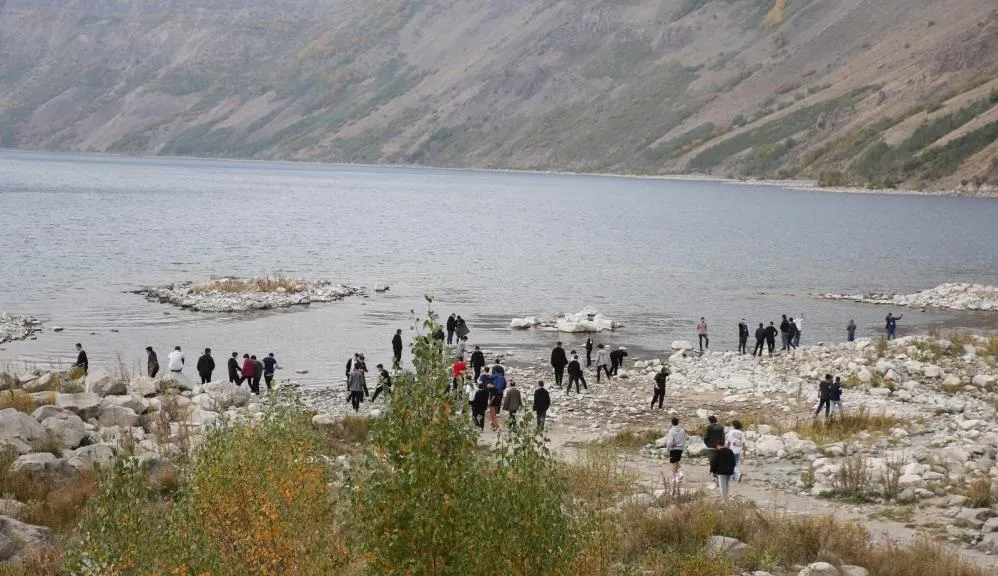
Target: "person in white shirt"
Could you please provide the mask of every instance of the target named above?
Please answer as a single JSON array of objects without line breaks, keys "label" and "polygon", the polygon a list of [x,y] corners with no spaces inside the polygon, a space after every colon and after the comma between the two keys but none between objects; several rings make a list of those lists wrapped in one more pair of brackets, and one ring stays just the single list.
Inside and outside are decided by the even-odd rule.
[{"label": "person in white shirt", "polygon": [[673,426],[669,431],[666,438],[666,449],[669,453],[670,461],[673,467],[673,472],[672,483],[680,482],[684,476],[681,466],[681,459],[687,443],[687,434],[684,428],[679,425],[679,418],[673,417],[671,421]]},{"label": "person in white shirt", "polygon": [[732,421],[732,429],[727,432],[726,439],[726,446],[734,453],[735,457],[734,480],[739,482],[741,478],[741,468],[740,466],[745,445],[745,435],[742,429],[742,423],[738,420]]},{"label": "person in white shirt", "polygon": [[184,366],[185,360],[180,346],[176,346],[174,350],[168,355],[168,369],[174,373],[180,373]]}]

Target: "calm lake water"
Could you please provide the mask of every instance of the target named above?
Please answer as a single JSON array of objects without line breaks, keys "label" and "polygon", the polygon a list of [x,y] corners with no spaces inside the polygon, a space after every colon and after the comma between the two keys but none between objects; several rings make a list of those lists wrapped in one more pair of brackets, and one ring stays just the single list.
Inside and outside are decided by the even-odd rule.
[{"label": "calm lake water", "polygon": [[[425,313],[424,293],[435,294],[437,312],[463,314],[472,329],[472,342],[526,359],[545,356],[557,335],[509,331],[511,317],[572,311],[591,304],[627,327],[599,340],[637,348],[646,357],[677,339],[692,340],[697,317],[707,316],[715,349],[735,347],[737,320],[777,321],[780,313],[805,314],[804,343],[843,339],[846,322],[853,317],[868,336],[881,330],[886,308],[810,299],[809,292],[914,291],[949,281],[996,283],[998,268],[998,200],[898,195],[837,194],[763,186],[611,177],[174,159],[125,158],[0,151],[0,311],[35,315],[66,330],[3,347],[0,363],[67,363],[74,358],[72,344],[84,341],[94,366],[115,364],[118,353],[137,366],[149,344],[163,355],[179,343],[193,359],[207,345],[222,359],[231,351],[274,352],[287,368],[311,371],[297,380],[314,385],[337,378],[348,354],[361,349],[375,362],[388,358],[393,330],[410,326],[410,310]],[[387,294],[281,312],[247,315],[187,313],[126,292],[141,286],[227,275],[264,275],[272,272],[372,287],[379,281],[392,286]],[[934,325],[981,328],[998,327],[998,315],[902,312],[901,333]],[[564,336],[569,346],[579,346],[585,337]]]}]

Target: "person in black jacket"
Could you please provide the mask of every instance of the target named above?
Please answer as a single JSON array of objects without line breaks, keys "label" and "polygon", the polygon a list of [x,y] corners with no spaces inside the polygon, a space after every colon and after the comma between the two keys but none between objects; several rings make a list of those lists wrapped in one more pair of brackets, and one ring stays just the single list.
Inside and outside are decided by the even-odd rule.
[{"label": "person in black jacket", "polygon": [[758,327],[755,332],[756,344],[753,352],[753,356],[763,356],[765,337],[766,339],[766,332],[763,323],[760,323]]},{"label": "person in black jacket", "polygon": [[770,322],[770,324],[766,329],[765,333],[767,344],[769,356],[772,356],[775,348],[775,343],[778,332],[773,322]]},{"label": "person in black jacket", "polygon": [[609,353],[611,362],[610,374],[615,377],[618,373],[618,369],[621,367],[625,357],[629,355],[624,347],[621,347]]},{"label": "person in black jacket", "polygon": [[544,382],[539,380],[538,387],[534,393],[533,404],[532,408],[536,415],[537,425],[539,429],[543,431],[545,427],[546,413],[551,404],[550,396],[548,392],[544,387]]},{"label": "person in black jacket", "polygon": [[562,385],[565,368],[565,366],[569,363],[561,342],[559,341],[553,349],[551,353],[551,358],[550,363],[554,370],[555,380],[555,384],[559,389]]},{"label": "person in black jacket", "polygon": [[402,330],[398,329],[392,340],[393,354],[393,369],[400,370],[403,346],[402,335]]},{"label": "person in black jacket", "polygon": [[746,353],[747,346],[747,342],[749,335],[749,328],[745,319],[743,318],[738,325],[738,336],[739,340],[738,352],[742,355]]},{"label": "person in black jacket", "polygon": [[593,341],[591,337],[587,337],[585,345],[586,355],[586,367],[588,368],[592,366],[592,353],[594,345]]},{"label": "person in black jacket", "polygon": [[826,374],[824,380],[820,381],[818,386],[819,394],[819,404],[814,416],[818,416],[824,407],[826,420],[830,414],[831,391],[833,384],[832,377],[830,374]]},{"label": "person in black jacket", "polygon": [[566,391],[566,395],[570,393],[572,385],[575,384],[577,394],[580,394],[580,383],[583,388],[588,389],[584,379],[582,368],[576,353],[573,349],[572,354],[572,359],[569,363],[567,369],[568,369],[569,381]]},{"label": "person in black jacket", "polygon": [[203,355],[199,357],[196,367],[201,379],[201,383],[204,384],[210,382],[212,374],[215,368],[215,363],[211,355],[211,348],[206,348]]},{"label": "person in black jacket", "polygon": [[718,481],[723,501],[727,501],[731,476],[733,476],[736,464],[736,458],[734,453],[730,448],[726,447],[723,440],[714,446],[715,453],[710,466],[710,471]]},{"label": "person in black jacket", "polygon": [[667,379],[670,374],[669,368],[667,366],[663,366],[660,372],[656,373],[654,377],[655,386],[652,400],[651,401],[651,408],[654,408],[656,401],[658,401],[659,409],[663,409],[663,405],[666,393],[666,387]]},{"label": "person in black jacket", "polygon": [[237,385],[241,385],[242,379],[240,376],[240,366],[238,360],[238,352],[233,352],[227,363],[229,378],[229,382]]},{"label": "person in black jacket", "polygon": [[76,360],[75,367],[81,368],[84,375],[88,374],[88,358],[86,352],[85,352],[81,343],[77,343],[75,346],[78,353],[77,362]]},{"label": "person in black jacket", "polygon": [[472,416],[474,425],[482,431],[484,430],[486,413],[488,410],[490,397],[490,393],[485,384],[479,384],[474,396],[470,403],[471,405]]},{"label": "person in black jacket", "polygon": [[471,366],[474,371],[474,381],[478,383],[481,373],[481,372],[486,363],[484,355],[481,351],[479,346],[476,346],[470,358],[470,362]]},{"label": "person in black jacket", "polygon": [[453,341],[453,336],[455,331],[456,325],[456,314],[451,314],[448,318],[446,322],[446,341],[448,345],[451,345]]}]

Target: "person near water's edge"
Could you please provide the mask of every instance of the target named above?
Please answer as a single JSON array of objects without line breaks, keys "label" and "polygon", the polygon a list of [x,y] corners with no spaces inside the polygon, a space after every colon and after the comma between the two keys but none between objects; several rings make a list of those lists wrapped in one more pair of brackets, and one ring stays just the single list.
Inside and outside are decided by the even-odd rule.
[{"label": "person near water's edge", "polygon": [[851,342],[855,341],[855,335],[857,327],[854,321],[851,319],[848,324],[846,329],[847,331],[847,341]]},{"label": "person near water's edge", "polygon": [[401,366],[401,362],[403,347],[402,330],[398,328],[392,340],[393,356],[393,369],[398,370]]},{"label": "person near water's edge", "polygon": [[580,394],[580,386],[587,389],[583,375],[583,369],[574,350],[572,353],[572,358],[567,367],[568,377],[569,375],[568,385],[566,391],[567,396],[570,392],[573,384],[575,385],[577,394]]},{"label": "person near water's edge", "polygon": [[233,351],[227,363],[229,378],[229,382],[240,386],[242,382],[240,375],[240,368],[238,360],[238,352]]},{"label": "person near water's edge", "polygon": [[826,374],[824,379],[819,384],[819,404],[814,416],[818,416],[824,408],[826,420],[830,415],[831,389],[833,384],[831,374]]},{"label": "person near water's edge", "polygon": [[201,379],[201,384],[205,384],[211,381],[211,377],[215,367],[215,362],[211,355],[211,348],[205,348],[204,354],[199,357],[196,367],[198,373]]},{"label": "person near water's edge", "polygon": [[555,384],[559,389],[562,386],[565,368],[569,362],[560,340],[552,350],[551,354],[550,363],[554,370]]},{"label": "person near water's edge", "polygon": [[601,370],[605,372],[608,380],[612,378],[609,368],[609,364],[610,358],[609,353],[602,343],[597,346],[596,365],[596,382],[600,384]]},{"label": "person near water's edge", "polygon": [[273,353],[272,352],[262,359],[264,367],[264,378],[268,391],[273,390],[273,382],[278,363]]},{"label": "person near water's edge", "polygon": [[903,318],[903,314],[895,317],[892,313],[888,313],[886,320],[886,325],[887,339],[890,340],[896,339],[897,321]]},{"label": "person near water's edge", "polygon": [[74,366],[81,369],[85,376],[88,372],[88,368],[89,364],[87,355],[81,343],[77,343],[75,347],[78,353],[77,359]]},{"label": "person near water's edge", "polygon": [[619,347],[618,349],[609,353],[611,364],[610,374],[614,376],[618,374],[619,369],[622,365],[624,360],[628,355],[628,353],[624,347]]},{"label": "person near water's edge", "polygon": [[350,401],[355,412],[358,412],[360,406],[368,392],[364,370],[355,367],[348,379],[348,390],[350,394]]},{"label": "person near water's edge", "polygon": [[749,334],[749,328],[746,321],[743,317],[738,325],[738,333],[739,343],[738,352],[743,355],[746,353]]},{"label": "person near water's edge", "polygon": [[456,326],[456,315],[452,313],[448,318],[446,322],[446,341],[448,345],[452,345],[454,333]]},{"label": "person near water's edge", "polygon": [[182,371],[185,364],[185,359],[180,346],[176,346],[173,352],[168,355],[168,369],[173,373],[179,373]]},{"label": "person near water's edge", "polygon": [[471,366],[474,371],[474,379],[477,384],[480,377],[482,370],[485,365],[485,358],[479,346],[476,346],[470,358],[470,362]]},{"label": "person near water's edge", "polygon": [[386,370],[382,364],[375,365],[379,373],[378,382],[371,400],[372,404],[380,394],[385,393],[386,398],[390,395],[392,382],[390,373]]},{"label": "person near water's edge", "polygon": [[782,345],[781,350],[785,351],[788,350],[790,341],[790,322],[784,313],[779,327],[781,337]]},{"label": "person near water's edge", "polygon": [[147,356],[147,372],[149,377],[154,378],[159,371],[160,365],[159,367],[158,358],[156,353],[151,346],[146,346]]},{"label": "person near water's edge", "polygon": [[798,348],[800,344],[800,340],[802,335],[804,320],[804,316],[801,312],[794,320],[795,329],[794,331],[793,344],[794,348]]},{"label": "person near water's edge", "polygon": [[592,353],[594,345],[592,338],[588,336],[585,344],[586,358],[586,367],[588,368],[592,366]]},{"label": "person near water's edge", "polygon": [[656,401],[658,401],[659,409],[663,409],[663,405],[666,394],[666,389],[667,379],[670,374],[668,366],[663,366],[659,372],[655,374],[654,379],[655,384],[654,388],[653,397],[651,401],[651,408],[654,408]]},{"label": "person near water's edge", "polygon": [[775,326],[772,320],[769,325],[765,331],[766,340],[769,356],[772,357],[775,349],[776,336],[778,335],[778,331]]},{"label": "person near water's edge", "polygon": [[551,403],[549,392],[544,387],[544,381],[538,381],[538,387],[534,392],[532,409],[536,414],[536,420],[538,428],[543,431],[545,427],[546,417],[546,413],[550,407]]},{"label": "person near water's edge", "polygon": [[759,325],[755,332],[756,344],[752,355],[762,357],[764,349],[764,344],[766,337],[766,331],[764,327],[763,323],[759,323]]},{"label": "person near water's edge", "polygon": [[704,317],[701,317],[699,323],[697,324],[696,331],[698,337],[699,349],[701,353],[706,349],[709,349],[709,344],[708,327]]}]

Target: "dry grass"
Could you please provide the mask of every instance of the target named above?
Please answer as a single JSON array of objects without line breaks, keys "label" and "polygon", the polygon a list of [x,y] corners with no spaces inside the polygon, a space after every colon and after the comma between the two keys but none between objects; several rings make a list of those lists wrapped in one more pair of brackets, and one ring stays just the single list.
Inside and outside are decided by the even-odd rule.
[{"label": "dry grass", "polygon": [[0,393],[0,409],[6,409],[11,408],[27,414],[31,414],[37,409],[38,405],[34,398],[29,394],[22,390],[12,389]]},{"label": "dry grass", "polygon": [[288,293],[297,293],[307,289],[307,285],[304,280],[286,277],[281,275],[275,275],[260,278],[240,279],[229,278],[214,280],[194,285],[191,290],[198,293],[217,292],[239,294],[239,293],[260,292],[265,293],[276,292],[282,289]]}]

